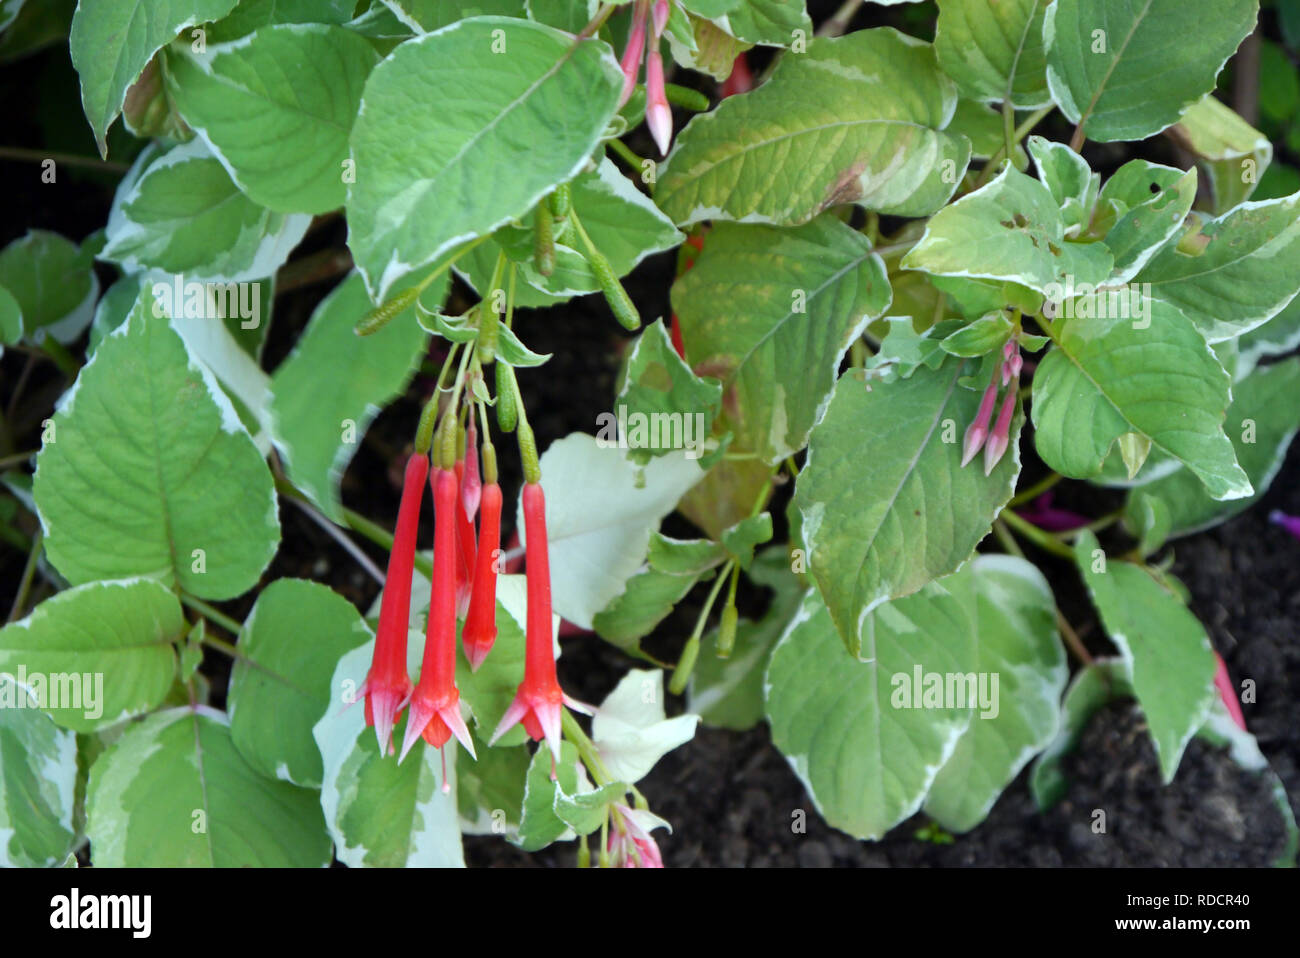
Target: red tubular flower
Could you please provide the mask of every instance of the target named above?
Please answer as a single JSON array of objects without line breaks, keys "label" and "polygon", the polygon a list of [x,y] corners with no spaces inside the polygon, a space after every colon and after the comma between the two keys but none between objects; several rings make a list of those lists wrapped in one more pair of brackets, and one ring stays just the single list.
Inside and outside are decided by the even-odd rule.
[{"label": "red tubular flower", "polygon": [[359,694],[365,698],[365,722],[375,728],[382,755],[392,752],[392,730],[412,691],[406,665],[407,640],[414,559],[421,499],[429,467],[428,455],[412,454],[407,462],[397,524],[383,592],[372,665]]},{"label": "red tubular flower", "polygon": [[435,469],[432,478],[435,507],[435,543],[433,577],[426,640],[419,683],[410,699],[408,722],[399,760],[403,759],[421,734],[430,745],[440,748],[453,735],[474,755],[473,743],[459,710],[459,693],[455,683],[456,616],[455,607],[455,514],[464,514],[459,504],[458,483],[454,471]]},{"label": "red tubular flower", "polygon": [[[472,579],[476,558],[475,532],[464,497],[465,491],[466,463],[463,459],[455,463],[454,480],[456,484],[457,505],[454,518],[456,563],[454,593],[456,601],[456,616],[462,618],[467,614],[471,593]],[[477,473],[477,463],[473,472]]]},{"label": "red tubular flower", "polygon": [[562,704],[583,712],[590,711],[564,694],[557,681],[553,644],[551,591],[544,494],[539,483],[525,483],[522,495],[526,541],[527,608],[525,674],[515,698],[503,716],[491,740],[490,745],[521,720],[531,738],[539,741],[545,738],[556,762],[560,757]]},{"label": "red tubular flower", "polygon": [[462,635],[462,644],[471,669],[476,671],[492,648],[497,634],[496,619],[496,598],[497,560],[500,550],[500,517],[502,506],[502,493],[497,482],[491,482],[482,488],[481,504],[482,514],[470,604]]}]

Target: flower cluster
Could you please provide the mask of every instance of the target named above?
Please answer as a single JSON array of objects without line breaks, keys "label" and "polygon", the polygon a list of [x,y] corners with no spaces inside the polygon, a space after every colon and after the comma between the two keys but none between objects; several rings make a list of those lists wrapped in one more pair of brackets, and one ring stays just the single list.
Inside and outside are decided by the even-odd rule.
[{"label": "flower cluster", "polygon": [[[1002,356],[984,393],[975,418],[969,426],[964,437],[962,466],[967,465],[983,447],[984,450],[984,470],[989,475],[1008,449],[1009,443],[1009,430],[1016,406],[1020,374],[1023,362],[1016,339],[1012,338],[1003,347]],[[1000,388],[1006,391],[991,433],[989,427]]]},{"label": "flower cluster", "polygon": [[667,155],[672,135],[672,116],[666,94],[663,62],[659,47],[663,31],[669,19],[669,0],[636,0],[633,12],[632,28],[621,61],[624,77],[624,84],[619,105],[623,106],[629,99],[636,85],[643,58],[645,59],[646,104],[645,111],[646,123],[662,155]]}]

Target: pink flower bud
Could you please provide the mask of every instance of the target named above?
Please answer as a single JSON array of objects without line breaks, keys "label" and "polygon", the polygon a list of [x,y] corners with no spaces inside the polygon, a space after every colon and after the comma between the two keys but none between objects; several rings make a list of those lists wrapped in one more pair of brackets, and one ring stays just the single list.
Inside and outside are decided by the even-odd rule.
[{"label": "pink flower bud", "polygon": [[621,59],[621,65],[624,76],[624,83],[619,103],[620,108],[625,105],[635,88],[645,50],[647,10],[643,2],[638,2],[633,15],[633,22],[628,41]]},{"label": "pink flower bud", "polygon": [[662,155],[667,155],[672,135],[672,113],[666,99],[662,58],[658,49],[652,49],[648,55],[646,74],[647,94],[646,121],[652,135]]},{"label": "pink flower bud", "polygon": [[655,0],[651,14],[654,40],[658,40],[662,35],[670,16],[670,10],[668,0]]},{"label": "pink flower bud", "polygon": [[1006,392],[993,432],[989,437],[984,449],[985,459],[985,474],[989,475],[1005,453],[1009,445],[1009,426],[1015,410],[1017,394],[1015,389]]},{"label": "pink flower bud", "polygon": [[961,463],[963,467],[969,463],[983,446],[988,434],[988,429],[992,416],[998,389],[998,376],[996,372],[983,396],[975,418],[968,427],[964,437],[963,456]]}]

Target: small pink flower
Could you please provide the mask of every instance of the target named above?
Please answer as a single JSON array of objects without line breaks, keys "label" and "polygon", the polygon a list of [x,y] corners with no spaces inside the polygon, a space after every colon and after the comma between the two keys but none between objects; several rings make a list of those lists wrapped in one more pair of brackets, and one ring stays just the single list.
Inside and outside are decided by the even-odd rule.
[{"label": "small pink flower", "polygon": [[1014,414],[1017,397],[1017,390],[1014,384],[1006,393],[994,428],[985,445],[985,472],[988,476],[1009,448],[1009,427]]},{"label": "small pink flower", "polygon": [[654,815],[619,804],[611,806],[612,826],[609,831],[607,849],[614,867],[639,868],[664,868],[662,856],[650,830],[664,823]]},{"label": "small pink flower", "polygon": [[994,376],[982,397],[975,419],[969,425],[964,437],[962,467],[966,466],[982,448],[988,436],[988,430],[997,398],[999,373],[995,372]]},{"label": "small pink flower", "polygon": [[669,19],[670,11],[668,0],[654,0],[651,15],[654,40],[657,40],[661,37]]}]

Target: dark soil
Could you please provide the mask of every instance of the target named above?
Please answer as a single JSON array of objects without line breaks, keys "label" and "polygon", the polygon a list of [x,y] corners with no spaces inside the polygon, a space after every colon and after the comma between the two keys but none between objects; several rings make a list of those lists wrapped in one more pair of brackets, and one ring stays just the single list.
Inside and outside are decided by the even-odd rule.
[{"label": "dark soil", "polygon": [[[1282,820],[1265,779],[1239,769],[1222,751],[1196,740],[1190,744],[1174,783],[1163,788],[1141,715],[1132,703],[1116,703],[1095,716],[1075,753],[1063,762],[1072,785],[1066,799],[1043,815],[1035,809],[1023,774],[1008,788],[983,825],[945,845],[921,840],[913,834],[928,822],[920,815],[877,843],[861,843],[826,826],[762,726],[742,734],[702,728],[694,741],[666,756],[640,786],[655,810],[673,823],[675,834],[658,838],[670,866],[1121,866],[1268,865],[1285,847]],[[1300,450],[1296,446],[1265,499],[1249,513],[1211,532],[1175,542],[1173,570],[1191,589],[1194,607],[1236,680],[1255,680],[1258,701],[1243,706],[1247,722],[1300,813],[1300,737],[1297,733],[1300,664],[1300,545],[1264,518],[1273,507],[1300,515]],[[519,314],[517,329],[532,349],[556,354],[547,367],[522,372],[520,382],[541,448],[574,430],[594,431],[596,415],[611,403],[624,334],[598,297],[587,297],[553,311]],[[17,106],[2,136],[11,144],[94,153],[80,116],[64,116],[77,102],[64,47],[0,69],[0,98]],[[54,229],[79,241],[105,222],[115,177],[62,169],[58,186],[38,186],[38,166],[2,161],[0,175],[11,188],[0,230],[1,244],[32,228]],[[344,502],[391,528],[400,478],[393,470],[414,431],[427,374],[375,421],[343,481]],[[292,505],[281,508],[284,542],[264,580],[299,575],[324,582],[366,610],[375,597],[375,585],[337,544]],[[19,379],[26,375],[22,404],[0,456],[37,445],[40,423],[65,385],[55,370],[11,350],[0,361],[0,408],[6,407]],[[566,640],[560,680],[578,698],[599,702],[633,662],[592,635]],[[269,370],[286,354],[332,280],[278,294],[265,363]],[[1040,557],[1064,610],[1095,654],[1109,651],[1073,569],[1055,558]],[[564,844],[530,856],[496,838],[470,838],[465,845],[471,865],[570,865],[574,847]],[[673,258],[665,254],[643,264],[626,283],[645,320],[667,315]],[[646,643],[655,652],[672,658],[689,631],[701,597],[694,593]],[[1097,516],[1113,508],[1116,496],[1078,484],[1060,489],[1057,502]],[[0,541],[0,615],[9,609],[25,555]],[[344,228],[338,220],[320,224],[298,255],[343,246]],[[202,670],[213,679],[214,705],[223,702],[229,661],[210,653]],[[514,455],[501,455],[504,487],[513,490],[520,480]],[[252,594],[222,608],[239,618],[251,607]],[[1108,154],[1089,157],[1098,166],[1116,165],[1129,154]],[[668,521],[672,534],[693,535],[690,525],[676,516]],[[792,812],[806,810],[806,834],[792,830]],[[780,537],[787,487],[773,504]],[[1106,812],[1106,833],[1091,830],[1096,809]],[[742,595],[742,607],[762,606],[762,595]],[[1061,139],[1069,129],[1044,131]]]}]

